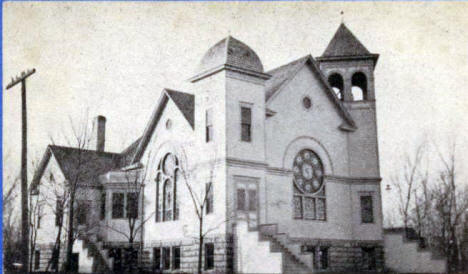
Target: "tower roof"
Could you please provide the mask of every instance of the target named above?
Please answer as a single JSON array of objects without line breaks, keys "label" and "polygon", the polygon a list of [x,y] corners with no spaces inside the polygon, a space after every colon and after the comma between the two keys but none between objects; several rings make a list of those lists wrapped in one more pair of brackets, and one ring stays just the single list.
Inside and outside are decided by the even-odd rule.
[{"label": "tower roof", "polygon": [[366,56],[371,54],[365,47],[353,34],[342,22],[341,24],[330,42],[327,47],[325,51],[322,55],[322,57],[328,57],[351,56]]},{"label": "tower roof", "polygon": [[214,45],[206,52],[201,61],[197,70],[197,74],[201,74],[205,72],[210,71],[224,65],[229,65],[234,67],[253,71],[263,73],[263,66],[257,54],[248,46],[242,42],[230,36],[228,36]]}]

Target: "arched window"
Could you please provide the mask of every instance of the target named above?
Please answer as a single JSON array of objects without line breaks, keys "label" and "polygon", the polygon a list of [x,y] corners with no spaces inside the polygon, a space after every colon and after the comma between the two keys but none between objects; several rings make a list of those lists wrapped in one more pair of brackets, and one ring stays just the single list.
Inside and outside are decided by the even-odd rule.
[{"label": "arched window", "polygon": [[163,221],[167,221],[172,220],[172,208],[173,208],[172,204],[173,200],[172,198],[173,190],[173,186],[171,180],[167,179],[164,184],[164,188],[163,189],[164,193],[164,197],[163,208],[164,206],[163,213]]},{"label": "arched window", "polygon": [[333,90],[338,98],[341,100],[343,100],[344,81],[342,76],[341,75],[337,73],[333,73],[328,77],[328,81]]},{"label": "arched window", "polygon": [[295,156],[293,164],[293,171],[294,175],[293,179],[294,193],[294,219],[319,220],[326,221],[326,205],[324,179],[324,171],[322,162],[316,153],[309,149],[303,149]]},{"label": "arched window", "polygon": [[156,222],[178,220],[179,218],[179,213],[177,195],[177,185],[180,175],[178,159],[170,153],[165,155],[159,163],[157,173],[155,180],[156,182]]},{"label": "arched window", "polygon": [[354,101],[367,100],[367,79],[364,73],[360,72],[357,72],[353,74],[352,79],[352,87],[351,89]]}]

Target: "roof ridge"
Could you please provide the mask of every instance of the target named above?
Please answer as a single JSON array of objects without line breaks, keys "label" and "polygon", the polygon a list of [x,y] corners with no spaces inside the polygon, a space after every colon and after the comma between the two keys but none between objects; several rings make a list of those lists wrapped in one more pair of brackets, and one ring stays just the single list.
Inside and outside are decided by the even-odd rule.
[{"label": "roof ridge", "polygon": [[312,54],[308,54],[304,56],[294,60],[288,63],[282,65],[278,67],[272,69],[266,72],[267,74],[271,74],[276,71],[285,67],[293,64],[294,63],[301,61],[306,61],[311,55]]},{"label": "roof ridge", "polygon": [[98,150],[86,149],[73,147],[58,145],[56,145],[52,144],[48,146],[51,148],[64,149],[79,150],[87,152],[92,152],[100,154],[108,154],[117,155],[121,156],[121,153],[115,152],[97,151]]}]

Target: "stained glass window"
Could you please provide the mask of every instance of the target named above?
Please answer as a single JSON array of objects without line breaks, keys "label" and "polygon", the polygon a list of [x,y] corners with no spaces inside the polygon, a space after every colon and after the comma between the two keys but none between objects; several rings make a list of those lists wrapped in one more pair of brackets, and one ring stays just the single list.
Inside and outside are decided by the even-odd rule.
[{"label": "stained glass window", "polygon": [[172,220],[172,183],[170,180],[166,180],[164,184],[164,205],[163,219],[164,221],[168,221]]},{"label": "stained glass window", "polygon": [[315,214],[315,199],[310,197],[304,197],[304,218],[307,219],[314,219],[316,218]]},{"label": "stained glass window", "polygon": [[323,221],[326,220],[326,215],[324,175],[324,170],[322,162],[318,155],[310,149],[303,149],[294,157],[292,166],[294,191],[294,219],[319,220]]},{"label": "stained glass window", "polygon": [[302,206],[302,197],[300,196],[294,196],[294,218],[301,218],[303,217]]},{"label": "stained glass window", "polygon": [[325,220],[326,218],[326,210],[325,199],[321,198],[317,198],[319,199],[316,199],[317,203],[316,207],[317,211],[317,219],[320,220]]},{"label": "stained glass window", "polygon": [[178,220],[179,218],[179,205],[177,195],[177,186],[181,177],[178,158],[171,154],[166,154],[159,163],[157,173],[155,180],[156,184],[156,222]]}]

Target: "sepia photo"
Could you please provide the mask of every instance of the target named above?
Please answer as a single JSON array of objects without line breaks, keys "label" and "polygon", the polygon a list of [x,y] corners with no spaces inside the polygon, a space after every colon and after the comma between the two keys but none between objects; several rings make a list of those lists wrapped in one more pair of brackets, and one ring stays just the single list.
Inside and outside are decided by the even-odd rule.
[{"label": "sepia photo", "polygon": [[463,2],[137,2],[88,1],[52,2],[3,2],[3,272],[11,273],[468,273],[468,4]]}]

